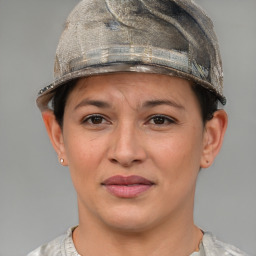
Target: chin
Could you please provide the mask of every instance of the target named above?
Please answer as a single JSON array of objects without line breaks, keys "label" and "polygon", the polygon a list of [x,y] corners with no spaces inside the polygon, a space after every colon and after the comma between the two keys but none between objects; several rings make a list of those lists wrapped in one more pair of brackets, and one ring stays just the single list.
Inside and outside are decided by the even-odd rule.
[{"label": "chin", "polygon": [[130,206],[126,207],[122,206],[117,206],[119,207],[114,207],[104,212],[103,216],[101,216],[102,219],[105,224],[109,227],[116,230],[131,233],[137,233],[145,231],[151,228],[157,221],[154,217],[154,216],[151,211],[144,209],[146,208],[142,209],[140,207],[136,206],[134,207]]}]

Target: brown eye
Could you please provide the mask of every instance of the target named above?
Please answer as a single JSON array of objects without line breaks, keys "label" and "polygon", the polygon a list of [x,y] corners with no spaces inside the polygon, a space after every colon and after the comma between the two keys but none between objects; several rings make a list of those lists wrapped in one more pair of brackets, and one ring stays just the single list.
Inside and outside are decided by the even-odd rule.
[{"label": "brown eye", "polygon": [[93,125],[97,125],[102,124],[107,122],[105,118],[103,116],[99,115],[91,115],[89,116],[83,120],[83,123],[87,123]]},{"label": "brown eye", "polygon": [[166,120],[165,119],[164,117],[160,116],[152,118],[153,122],[156,124],[164,124]]},{"label": "brown eye", "polygon": [[166,125],[170,124],[175,123],[175,121],[169,117],[162,115],[156,115],[152,117],[151,118],[149,121],[150,124],[159,125]]},{"label": "brown eye", "polygon": [[90,118],[92,124],[98,124],[102,123],[103,119],[101,116],[94,116]]}]

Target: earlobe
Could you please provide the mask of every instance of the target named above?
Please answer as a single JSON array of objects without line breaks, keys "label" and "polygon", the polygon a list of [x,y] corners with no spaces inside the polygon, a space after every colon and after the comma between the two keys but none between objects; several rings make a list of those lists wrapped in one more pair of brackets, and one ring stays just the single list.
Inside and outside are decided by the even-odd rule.
[{"label": "earlobe", "polygon": [[217,110],[214,114],[212,119],[210,120],[205,124],[204,139],[203,151],[200,164],[201,168],[208,168],[213,162],[220,150],[223,142],[224,136],[227,126],[228,122],[228,118],[226,112],[223,110]]},{"label": "earlobe", "polygon": [[[53,147],[58,155],[58,158],[61,159],[66,159],[64,143],[62,130],[60,126],[56,120],[54,113],[50,110],[49,110],[42,112],[42,116],[47,132]],[[62,165],[68,165],[67,161],[63,162],[59,160],[60,161]]]}]

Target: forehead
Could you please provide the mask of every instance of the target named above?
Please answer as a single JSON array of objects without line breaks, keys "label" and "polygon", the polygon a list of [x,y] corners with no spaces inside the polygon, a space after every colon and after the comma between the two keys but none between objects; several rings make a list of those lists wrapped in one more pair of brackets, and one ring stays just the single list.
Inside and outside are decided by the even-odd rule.
[{"label": "forehead", "polygon": [[146,100],[170,99],[181,105],[195,100],[195,95],[191,88],[192,83],[187,80],[181,78],[159,74],[137,73],[117,73],[115,74],[111,74],[94,76],[83,78],[79,80],[69,96],[67,104],[75,104],[85,97],[93,99],[97,99],[108,100],[114,104],[118,99],[125,99],[131,102],[137,101],[137,104]]}]

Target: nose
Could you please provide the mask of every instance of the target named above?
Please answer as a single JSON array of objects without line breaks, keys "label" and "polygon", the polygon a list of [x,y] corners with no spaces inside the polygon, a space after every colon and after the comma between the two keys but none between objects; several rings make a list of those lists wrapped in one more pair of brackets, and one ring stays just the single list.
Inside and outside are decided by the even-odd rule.
[{"label": "nose", "polygon": [[124,167],[130,167],[136,163],[140,163],[145,160],[147,156],[144,144],[140,133],[138,128],[134,124],[130,123],[130,124],[126,123],[118,126],[113,132],[111,139],[109,151],[108,156],[110,161],[113,163],[119,164]]}]

